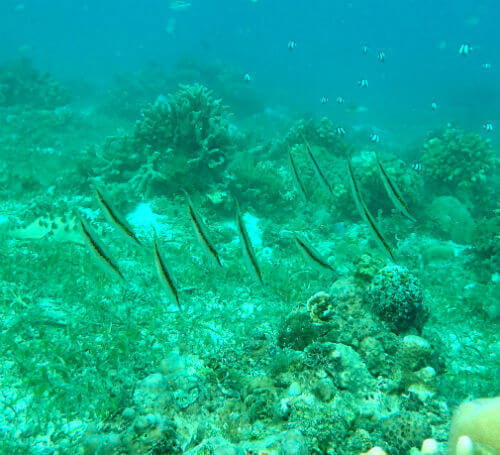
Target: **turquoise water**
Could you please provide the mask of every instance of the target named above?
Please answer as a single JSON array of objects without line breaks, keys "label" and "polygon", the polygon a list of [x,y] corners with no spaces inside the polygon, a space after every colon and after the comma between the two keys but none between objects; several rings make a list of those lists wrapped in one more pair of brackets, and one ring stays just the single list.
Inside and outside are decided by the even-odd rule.
[{"label": "turquoise water", "polygon": [[194,1],[163,2],[3,2],[0,6],[0,357],[0,454],[156,454],[371,454],[500,454],[500,337],[500,231],[498,155],[500,37],[496,31],[500,10],[496,2],[348,2]]}]

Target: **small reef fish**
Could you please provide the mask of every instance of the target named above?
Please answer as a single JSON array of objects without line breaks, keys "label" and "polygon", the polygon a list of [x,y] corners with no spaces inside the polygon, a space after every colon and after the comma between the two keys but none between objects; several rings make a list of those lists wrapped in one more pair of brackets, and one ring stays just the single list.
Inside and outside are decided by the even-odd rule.
[{"label": "small reef fish", "polygon": [[471,53],[473,49],[471,45],[467,43],[463,43],[465,44],[461,44],[459,48],[459,54],[465,57],[466,57]]},{"label": "small reef fish", "polygon": [[385,57],[386,59],[385,53],[383,51],[379,51],[377,55],[377,57],[378,61],[383,62],[381,63],[385,62]]},{"label": "small reef fish", "polygon": [[369,138],[372,143],[380,143],[380,139],[379,135],[375,133],[371,133]]},{"label": "small reef fish", "polygon": [[490,63],[485,63],[481,65],[481,67],[483,70],[487,70],[487,71],[491,70],[492,66]]},{"label": "small reef fish", "polygon": [[393,204],[396,209],[402,214],[412,221],[417,221],[410,214],[408,210],[407,205],[402,196],[402,195],[395,182],[391,180],[391,179],[381,162],[377,152],[376,157],[377,166],[379,171],[379,174],[389,198]]},{"label": "small reef fish", "polygon": [[362,79],[358,81],[358,85],[362,88],[368,88],[368,83],[367,79]]},{"label": "small reef fish", "polygon": [[115,260],[113,259],[106,246],[102,243],[97,234],[90,225],[79,215],[78,220],[82,236],[86,244],[101,267],[107,272],[119,278],[123,282],[125,281],[124,277],[119,268]]},{"label": "small reef fish", "polygon": [[494,126],[493,128],[493,123],[489,122],[483,125],[483,129],[487,132],[493,132]]},{"label": "small reef fish", "polygon": [[222,268],[222,263],[219,255],[215,247],[208,234],[208,230],[205,224],[199,214],[195,210],[189,195],[185,190],[184,192],[186,197],[188,209],[188,214],[197,237],[198,237],[199,241],[203,248],[211,258],[216,262],[218,266]]},{"label": "small reef fish", "polygon": [[138,245],[142,247],[143,246],[137,237],[132,228],[125,218],[109,201],[109,197],[104,195],[104,192],[100,189],[96,187],[95,190],[95,195],[109,222],[115,226],[119,231]]},{"label": "small reef fish", "polygon": [[421,163],[417,162],[413,163],[412,163],[410,167],[414,170],[418,172],[421,172],[423,170],[422,165]]},{"label": "small reef fish", "polygon": [[322,269],[327,269],[334,272],[335,270],[320,253],[316,250],[302,237],[297,234],[294,235],[296,244],[305,257],[315,265]]},{"label": "small reef fish", "polygon": [[191,3],[185,0],[171,0],[169,6],[169,8],[175,11],[180,11],[185,10],[191,6]]},{"label": "small reef fish", "polygon": [[366,222],[376,242],[384,251],[393,262],[395,262],[391,248],[381,233],[372,215],[369,211],[363,199],[354,176],[350,156],[347,158],[348,174],[354,200],[362,219]]},{"label": "small reef fish", "polygon": [[336,130],[337,135],[341,136],[341,137],[345,136],[346,132],[345,128],[341,127],[337,127]]},{"label": "small reef fish", "polygon": [[324,105],[325,104],[327,104],[329,100],[327,96],[322,96],[320,100],[320,103]]},{"label": "small reef fish", "polygon": [[296,166],[295,163],[293,156],[290,150],[288,150],[290,166],[293,176],[296,187],[298,191],[301,195],[307,202],[308,199],[308,195],[305,189],[305,187],[301,179]]},{"label": "small reef fish", "polygon": [[432,111],[436,111],[438,107],[437,103],[436,102],[432,102],[431,105],[431,109]]},{"label": "small reef fish", "polygon": [[246,73],[243,77],[244,82],[249,83],[252,81],[252,78],[250,74],[248,73]]},{"label": "small reef fish", "polygon": [[176,284],[175,280],[166,263],[159,247],[158,238],[155,230],[153,229],[154,242],[153,251],[155,264],[158,276],[160,281],[167,290],[171,299],[175,302],[179,310],[182,311]]},{"label": "small reef fish", "polygon": [[62,243],[69,242],[73,243],[84,244],[81,236],[78,230],[77,220],[73,217],[64,216],[46,217],[41,217],[24,227],[16,227],[7,231],[9,235],[19,240],[39,240],[45,238]]},{"label": "small reef fish", "polygon": [[362,46],[361,50],[363,55],[367,55],[369,50],[369,47],[367,45],[363,45],[365,46]]},{"label": "small reef fish", "polygon": [[340,96],[339,95],[336,99],[337,104],[344,104],[345,100],[344,101],[344,97]]},{"label": "small reef fish", "polygon": [[368,111],[368,109],[366,106],[358,105],[350,105],[345,107],[345,112],[348,113],[363,113]]},{"label": "small reef fish", "polygon": [[291,51],[295,50],[297,46],[297,42],[294,40],[290,40],[288,43],[288,49]]},{"label": "small reef fish", "polygon": [[333,191],[330,185],[313,154],[308,142],[305,137],[305,136],[302,135],[305,146],[310,159],[313,164],[314,169],[316,174],[323,185],[332,196],[333,196]]},{"label": "small reef fish", "polygon": [[262,285],[264,284],[263,281],[261,271],[252,245],[250,239],[249,235],[242,218],[238,201],[236,199],[236,225],[240,240],[244,256],[248,260],[251,271]]}]

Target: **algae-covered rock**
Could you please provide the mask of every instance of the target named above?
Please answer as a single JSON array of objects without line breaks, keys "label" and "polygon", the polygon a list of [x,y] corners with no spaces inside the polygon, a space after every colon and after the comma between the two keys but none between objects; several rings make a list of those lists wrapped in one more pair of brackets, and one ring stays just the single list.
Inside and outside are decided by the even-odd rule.
[{"label": "algae-covered rock", "polygon": [[474,229],[474,221],[468,209],[457,199],[451,196],[441,196],[435,198],[426,210],[426,216],[433,223],[432,226],[437,233],[441,235],[446,239],[460,244],[468,243],[472,240]]},{"label": "algae-covered rock", "polygon": [[41,72],[35,69],[29,59],[23,59],[11,62],[1,67],[0,68],[0,106],[5,106],[22,105],[46,109],[50,109],[67,104],[70,100],[70,96],[69,91],[56,81],[50,74]]},{"label": "algae-covered rock", "polygon": [[445,187],[456,195],[461,194],[464,199],[481,199],[484,195],[484,190],[491,184],[489,180],[495,168],[495,154],[489,141],[474,133],[470,133],[451,127],[443,131],[433,134],[423,146],[422,166],[425,172],[442,192]]},{"label": "algae-covered rock", "polygon": [[295,312],[284,318],[279,328],[278,337],[278,345],[281,347],[285,347],[300,351],[309,345],[313,341],[317,334],[317,331],[308,313],[302,312]]},{"label": "algae-covered rock", "polygon": [[302,434],[299,431],[291,430],[286,432],[284,436],[280,447],[279,454],[282,455],[309,455],[310,453],[305,440]]},{"label": "algae-covered rock", "polygon": [[383,421],[381,426],[383,431],[384,439],[388,446],[390,455],[400,455],[407,454],[411,447],[420,447],[424,440],[432,436],[432,430],[428,421],[419,413],[408,411],[401,411],[389,417]]},{"label": "algae-covered rock", "polygon": [[397,333],[403,332],[412,327],[421,330],[428,317],[428,310],[424,304],[421,285],[417,278],[409,272],[406,268],[395,265],[391,265],[380,270],[373,280],[367,295],[367,302],[371,307],[372,311],[388,324]]}]

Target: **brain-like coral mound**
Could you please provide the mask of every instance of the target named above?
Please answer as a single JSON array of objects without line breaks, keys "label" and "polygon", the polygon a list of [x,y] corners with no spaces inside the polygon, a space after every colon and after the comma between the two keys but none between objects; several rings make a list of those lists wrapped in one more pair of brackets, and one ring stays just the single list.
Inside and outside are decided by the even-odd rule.
[{"label": "brain-like coral mound", "polygon": [[20,59],[22,60],[12,62],[0,68],[0,106],[26,105],[44,109],[50,109],[67,104],[70,100],[70,93],[50,75],[36,70],[28,59]]},{"label": "brain-like coral mound", "polygon": [[465,132],[455,128],[448,128],[444,132],[436,133],[425,144],[422,159],[422,165],[425,173],[441,187],[453,191],[459,191],[466,197],[472,197],[485,196],[480,193],[481,189],[486,188],[488,177],[492,175],[495,165],[495,154],[489,141],[483,139],[478,134]]},{"label": "brain-like coral mound", "polygon": [[405,268],[395,265],[383,267],[374,278],[367,294],[367,299],[373,312],[378,315],[381,319],[388,323],[392,330],[399,334],[413,327],[420,331],[428,316],[428,310],[424,304],[423,299],[423,295],[420,283],[416,277]]},{"label": "brain-like coral mound", "polygon": [[431,427],[424,417],[419,413],[408,411],[403,411],[389,417],[383,422],[382,427],[385,442],[389,445],[389,453],[392,455],[406,454],[413,447],[420,447],[423,441],[431,436],[432,431]]}]

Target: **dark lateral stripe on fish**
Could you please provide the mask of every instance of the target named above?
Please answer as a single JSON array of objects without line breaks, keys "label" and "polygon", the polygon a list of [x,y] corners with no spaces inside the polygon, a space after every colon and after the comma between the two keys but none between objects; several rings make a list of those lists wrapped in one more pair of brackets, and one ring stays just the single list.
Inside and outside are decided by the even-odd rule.
[{"label": "dark lateral stripe on fish", "polygon": [[333,191],[329,183],[321,169],[316,159],[313,154],[311,149],[307,141],[303,135],[304,144],[305,142],[306,149],[315,169],[316,174],[318,175],[323,184],[328,190],[331,195],[333,195]]},{"label": "dark lateral stripe on fish", "polygon": [[162,283],[165,284],[175,301],[180,311],[182,311],[176,285],[159,249],[158,240],[155,232],[154,237],[154,255],[157,272]]},{"label": "dark lateral stripe on fish", "polygon": [[192,204],[189,196],[187,192],[186,193],[187,202],[188,206],[189,216],[192,222],[194,228],[202,245],[215,260],[220,267],[223,267],[220,257],[216,249],[207,234],[207,230],[202,220],[196,212]]},{"label": "dark lateral stripe on fish", "polygon": [[299,189],[306,201],[308,200],[308,196],[302,181],[297,170],[293,156],[290,150],[288,150],[289,158],[290,163],[294,177],[294,179]]},{"label": "dark lateral stripe on fish", "polygon": [[97,258],[101,260],[107,268],[111,269],[112,272],[118,275],[123,282],[125,280],[118,266],[111,257],[104,246],[99,240],[96,233],[93,230],[81,217],[77,217],[79,222],[82,234],[87,243]]},{"label": "dark lateral stripe on fish", "polygon": [[142,244],[137,237],[130,226],[126,221],[124,217],[118,213],[106,199],[101,191],[96,187],[95,190],[96,196],[98,201],[112,223],[113,223],[128,237],[140,246],[142,246]]},{"label": "dark lateral stripe on fish", "polygon": [[332,271],[334,271],[333,267],[310,245],[306,241],[296,234],[295,235],[295,239],[297,244],[312,261],[323,268],[326,268]]},{"label": "dark lateral stripe on fish", "polygon": [[391,179],[387,173],[381,162],[378,153],[376,155],[376,159],[379,171],[385,188],[387,192],[389,197],[397,209],[404,215],[412,221],[416,221],[414,217],[411,216],[408,210],[407,205],[395,183]]},{"label": "dark lateral stripe on fish", "polygon": [[245,253],[248,258],[253,269],[260,283],[263,284],[262,276],[258,262],[254,251],[247,231],[242,219],[238,202],[236,202],[236,221],[238,232],[240,236],[240,240]]},{"label": "dark lateral stripe on fish", "polygon": [[383,236],[378,228],[374,219],[363,200],[356,181],[354,175],[351,162],[350,157],[347,158],[348,167],[348,171],[354,199],[359,212],[362,218],[367,222],[374,237],[380,245],[389,256],[392,261],[395,262],[391,247],[389,245]]}]

